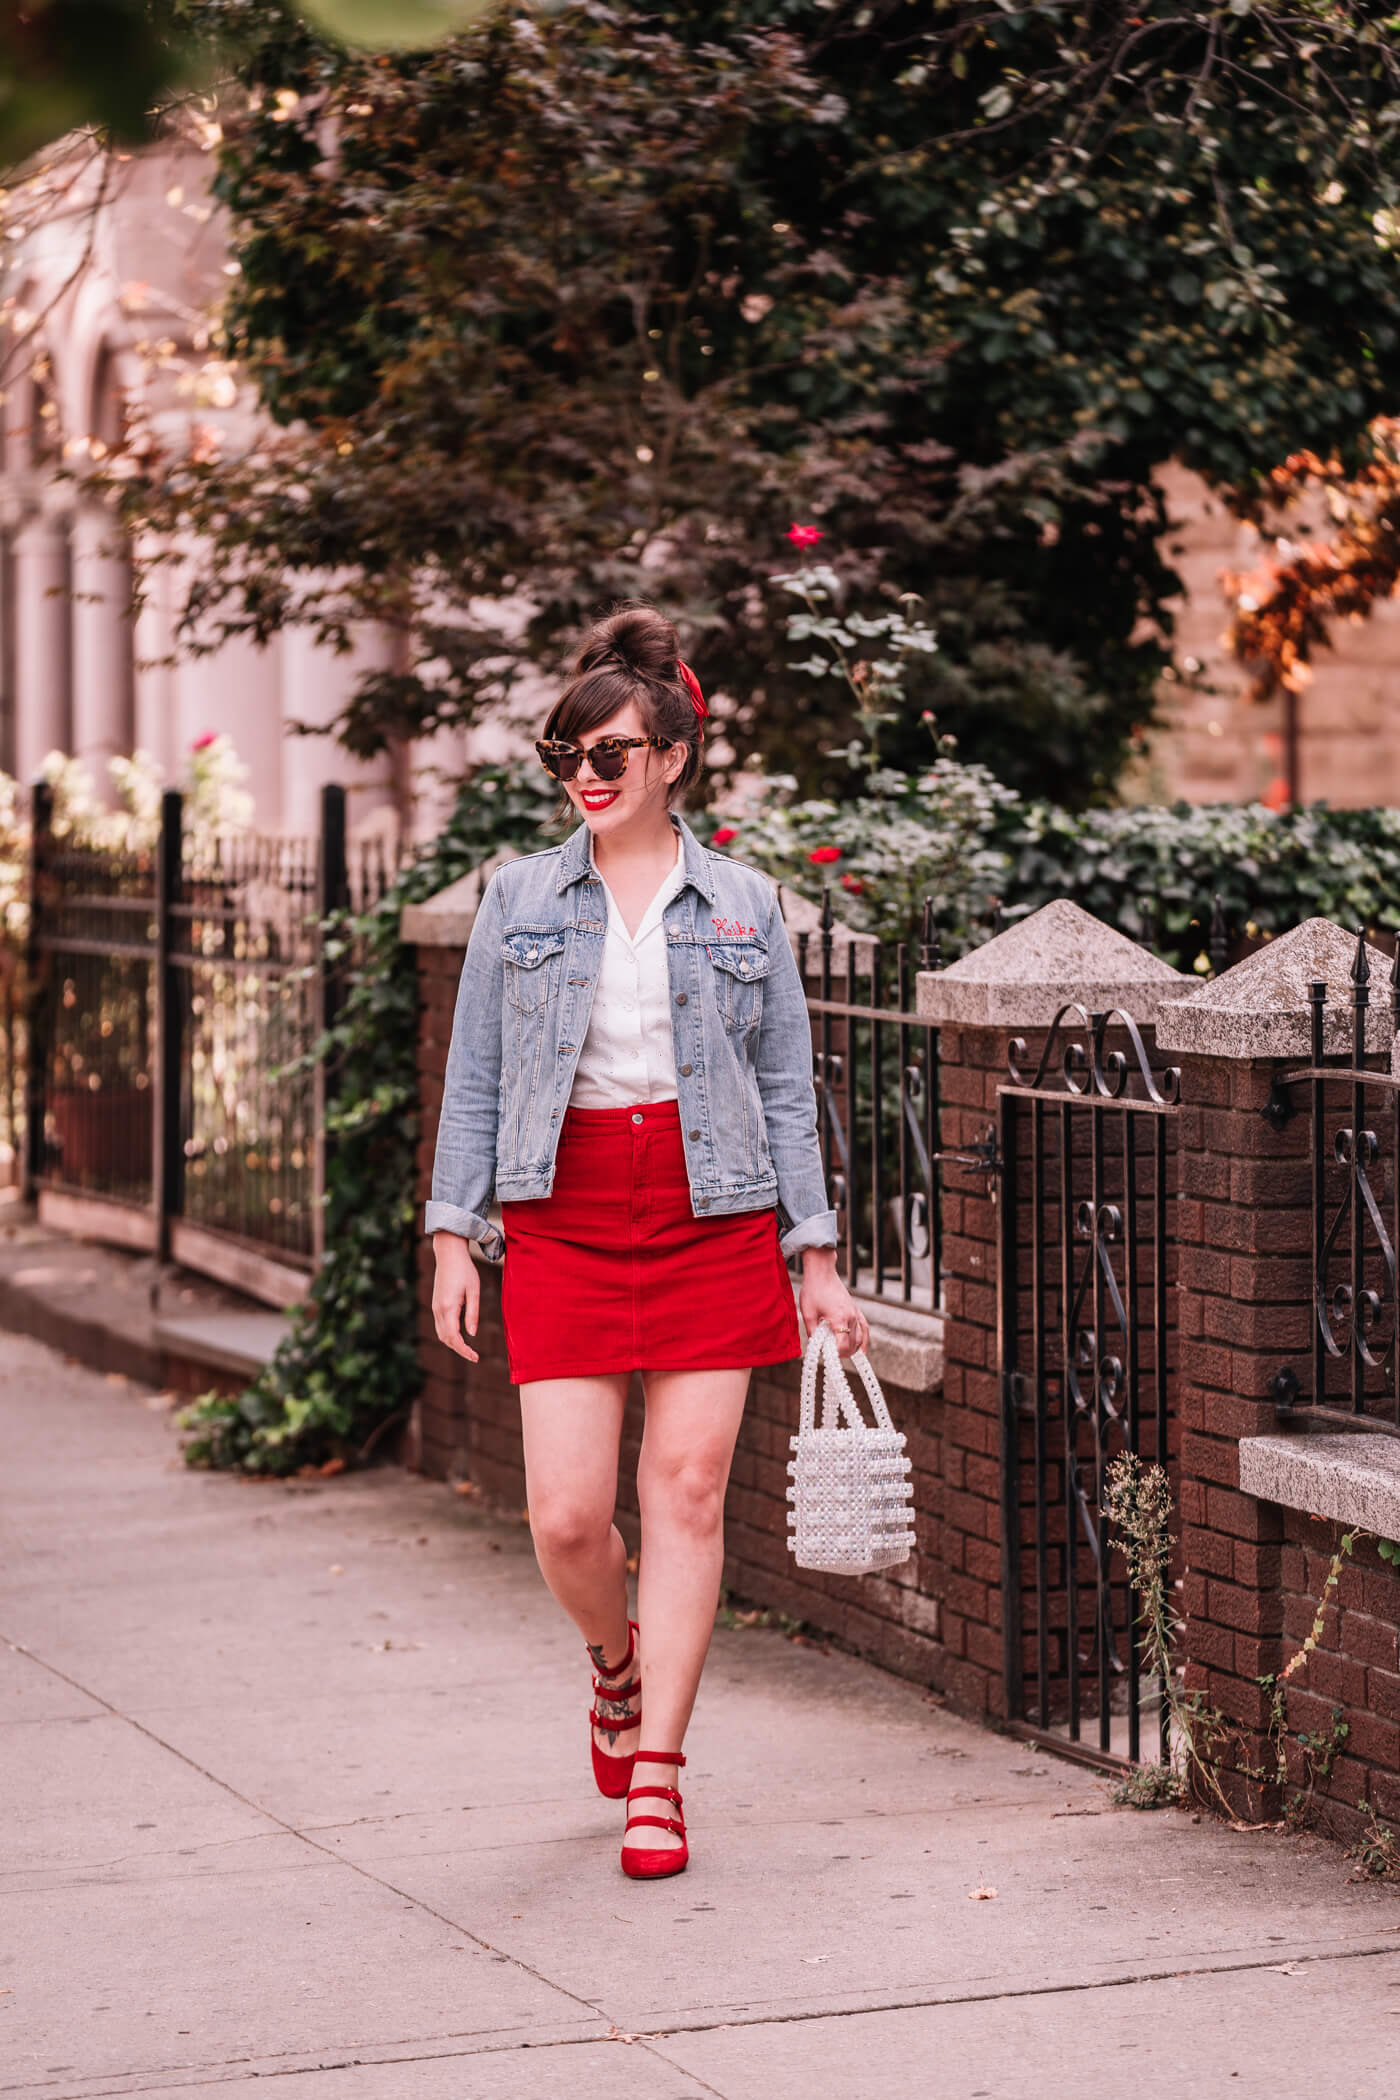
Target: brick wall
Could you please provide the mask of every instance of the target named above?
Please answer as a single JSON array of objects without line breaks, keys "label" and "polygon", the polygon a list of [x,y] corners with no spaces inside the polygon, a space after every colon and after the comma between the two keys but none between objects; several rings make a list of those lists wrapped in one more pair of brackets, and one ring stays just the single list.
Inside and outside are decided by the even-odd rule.
[{"label": "brick wall", "polygon": [[[941,1509],[935,1549],[943,1563],[944,1686],[953,1702],[970,1713],[1000,1715],[1005,1711],[1001,1592],[1000,1392],[997,1371],[997,1204],[982,1178],[946,1168],[943,1205],[946,1322],[943,1396]],[[997,1117],[997,1088],[1006,1076],[1005,1032],[945,1027],[940,1033],[940,1144],[943,1150],[962,1149],[981,1141]]]},{"label": "brick wall", "polygon": [[[945,1575],[939,1555],[943,1453],[941,1396],[885,1388],[893,1416],[906,1435],[914,1471],[917,1547],[907,1564],[884,1575],[855,1578],[824,1576],[796,1567],[787,1548],[786,1499],[789,1438],[797,1425],[800,1363],[756,1371],[734,1460],[726,1512],[726,1587],[734,1600],[788,1613],[887,1667],[938,1689],[944,1683],[945,1653],[940,1636]],[[424,1384],[417,1415],[416,1462],[429,1477],[468,1477],[501,1506],[519,1510],[526,1503],[518,1398],[508,1376],[499,1305],[499,1271],[483,1264],[479,1365],[469,1365],[437,1342],[430,1310],[434,1263],[431,1242],[422,1240],[419,1261],[419,1328]],[[422,946],[418,951],[420,1003],[419,1068],[421,1118],[418,1154],[419,1201],[427,1199],[461,951]],[[618,1521],[632,1551],[637,1543],[635,1472],[642,1425],[641,1381],[634,1377],[624,1424],[619,1487]]]},{"label": "brick wall", "polygon": [[[1291,1788],[1307,1784],[1307,1754],[1298,1736],[1309,1733],[1330,1744],[1339,1711],[1346,1728],[1329,1775],[1319,1786],[1324,1826],[1349,1839],[1365,1827],[1368,1811],[1400,1830],[1400,1573],[1379,1558],[1374,1540],[1358,1541],[1329,1600],[1319,1644],[1286,1687],[1288,1735],[1285,1742]],[[1308,1638],[1344,1526],[1284,1510],[1278,1560],[1285,1660]]]},{"label": "brick wall", "polygon": [[[1278,1133],[1261,1116],[1278,1066],[1271,1062],[1194,1058],[1187,1061],[1180,1135],[1182,1534],[1185,1561],[1186,1685],[1235,1723],[1239,1737],[1226,1754],[1235,1775],[1227,1788],[1242,1813],[1277,1814],[1278,1791],[1247,1774],[1275,1770],[1270,1693],[1259,1679],[1277,1674],[1308,1636],[1341,1528],[1240,1492],[1238,1447],[1241,1437],[1276,1434],[1279,1424],[1269,1381],[1285,1363],[1306,1363],[1311,1339],[1310,1121],[1301,1113]],[[1304,1753],[1297,1732],[1331,1733],[1335,1706],[1349,1731],[1329,1777],[1317,1789],[1330,1823],[1345,1835],[1359,1827],[1368,1801],[1384,1816],[1400,1817],[1400,1670],[1397,1660],[1400,1578],[1364,1543],[1333,1594],[1321,1647],[1287,1684],[1289,1780],[1293,1789],[1303,1785]]]}]

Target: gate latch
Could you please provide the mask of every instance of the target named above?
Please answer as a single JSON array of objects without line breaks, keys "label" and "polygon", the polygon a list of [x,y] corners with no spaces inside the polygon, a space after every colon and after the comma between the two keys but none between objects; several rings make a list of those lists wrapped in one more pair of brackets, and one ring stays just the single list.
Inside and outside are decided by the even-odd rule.
[{"label": "gate latch", "polygon": [[989,1189],[1004,1168],[995,1126],[988,1126],[985,1137],[961,1151],[939,1151],[932,1154],[932,1160],[959,1166],[965,1174],[980,1174],[985,1177]]}]

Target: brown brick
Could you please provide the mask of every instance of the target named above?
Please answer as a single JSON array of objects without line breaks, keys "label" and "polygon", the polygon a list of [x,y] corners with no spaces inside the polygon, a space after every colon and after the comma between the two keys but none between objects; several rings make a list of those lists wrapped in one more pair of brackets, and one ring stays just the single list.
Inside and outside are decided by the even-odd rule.
[{"label": "brown brick", "polygon": [[1209,1583],[1206,1616],[1215,1622],[1252,1635],[1267,1635],[1280,1632],[1282,1624],[1282,1600],[1277,1594],[1211,1579]]},{"label": "brown brick", "polygon": [[1209,1194],[1227,1193],[1231,1202],[1244,1205],[1273,1205],[1281,1207],[1300,1207],[1309,1204],[1311,1188],[1310,1170],[1306,1162],[1286,1159],[1236,1159],[1229,1162],[1228,1191],[1202,1191]]},{"label": "brown brick", "polygon": [[1228,1629],[1192,1615],[1186,1624],[1186,1655],[1191,1665],[1202,1670],[1234,1671],[1234,1636]]},{"label": "brown brick", "polygon": [[1344,1611],[1340,1631],[1340,1643],[1344,1653],[1364,1663],[1392,1673],[1400,1669],[1400,1644],[1395,1627],[1356,1613]]},{"label": "brown brick", "polygon": [[1315,1649],[1301,1668],[1307,1687],[1323,1699],[1346,1708],[1364,1709],[1366,1672],[1362,1665],[1320,1648]]},{"label": "brown brick", "polygon": [[1347,1742],[1348,1751],[1352,1756],[1392,1772],[1400,1765],[1400,1726],[1363,1709],[1349,1709],[1347,1716],[1350,1731]]},{"label": "brown brick", "polygon": [[1202,1153],[1183,1153],[1180,1159],[1180,1185],[1184,1195],[1224,1201],[1231,1197],[1231,1169],[1229,1160]]},{"label": "brown brick", "polygon": [[1193,1528],[1189,1549],[1188,1564],[1194,1571],[1227,1578],[1232,1575],[1234,1568],[1234,1542],[1226,1535]]},{"label": "brown brick", "polygon": [[1238,1452],[1235,1442],[1194,1434],[1183,1436],[1182,1453],[1182,1467],[1184,1473],[1222,1488],[1236,1488],[1238,1481]]}]

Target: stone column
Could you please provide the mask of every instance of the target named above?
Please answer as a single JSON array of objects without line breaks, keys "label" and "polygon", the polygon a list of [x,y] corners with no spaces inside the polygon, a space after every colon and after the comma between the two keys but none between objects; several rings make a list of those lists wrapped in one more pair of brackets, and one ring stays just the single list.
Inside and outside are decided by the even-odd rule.
[{"label": "stone column", "polygon": [[387,754],[374,761],[357,759],[329,734],[309,736],[296,733],[291,725],[302,722],[324,730],[336,719],[367,672],[392,667],[391,641],[385,630],[365,627],[357,632],[355,648],[341,656],[317,644],[309,628],[292,626],[282,634],[281,776],[282,826],[289,834],[313,835],[318,827],[320,787],[334,781],[346,787],[348,824],[354,834],[374,812],[393,805],[392,767]]},{"label": "stone column", "polygon": [[58,514],[40,510],[30,516],[14,535],[14,588],[15,772],[20,781],[31,782],[44,758],[53,750],[67,752],[70,747],[70,620],[68,535],[66,521]]},{"label": "stone column", "polygon": [[114,794],[108,767],[112,757],[130,754],[133,744],[133,631],[130,566],[120,526],[101,506],[83,503],[75,515],[72,531],[72,731],[74,756],[89,770],[98,801],[109,802]]},{"label": "stone column", "polygon": [[[996,1178],[943,1165],[944,1343],[943,1521],[945,1686],[955,1703],[976,1714],[1005,1715],[1008,1658],[1004,1609],[1004,1508],[1015,1507],[1024,1544],[1033,1544],[1031,1445],[1027,1426],[1015,1451],[1004,1449],[1004,1410],[998,1348],[998,1280],[1002,1193]],[[940,1026],[941,1149],[968,1153],[997,1129],[1000,1087],[1008,1080],[1008,1046],[1017,1035],[1026,1038],[1025,1066],[1032,1073],[1059,1009],[1075,1001],[1090,1013],[1124,1010],[1147,1032],[1162,998],[1190,983],[1164,962],[1064,899],[1055,901],[943,971],[919,974],[918,1015]],[[1006,1467],[1018,1475],[1009,1495],[1002,1494]]]},{"label": "stone column", "polygon": [[[1270,1689],[1259,1680],[1274,1676],[1308,1636],[1340,1528],[1312,1512],[1368,1523],[1364,1497],[1344,1507],[1327,1484],[1301,1485],[1337,1438],[1293,1437],[1291,1462],[1278,1461],[1278,1373],[1292,1371],[1307,1396],[1313,1320],[1311,1126],[1306,1086],[1294,1091],[1292,1120],[1267,1115],[1279,1075],[1309,1064],[1309,984],[1328,986],[1324,1053],[1351,1061],[1350,974],[1356,954],[1356,936],[1316,918],[1278,938],[1188,998],[1163,1004],[1157,1039],[1181,1064],[1179,1263],[1181,1460],[1180,1527],[1184,1547],[1185,1684],[1231,1723],[1232,1738],[1221,1745],[1226,1791],[1244,1814],[1277,1813],[1278,1796],[1255,1776],[1276,1767]],[[1341,1579],[1319,1653],[1288,1684],[1284,1748],[1294,1785],[1303,1784],[1300,1730],[1330,1740],[1336,1707],[1346,1720],[1323,1790],[1343,1812],[1370,1799],[1391,1815],[1400,1807],[1400,1663],[1396,1663],[1400,1584],[1369,1548],[1362,1548]],[[1387,991],[1389,959],[1373,949],[1367,1050],[1389,1057],[1394,1039]],[[1400,1441],[1358,1436],[1356,1446],[1378,1443],[1400,1471]],[[1326,1136],[1349,1119],[1333,1090]],[[1384,1111],[1372,1094],[1367,1114]]]}]

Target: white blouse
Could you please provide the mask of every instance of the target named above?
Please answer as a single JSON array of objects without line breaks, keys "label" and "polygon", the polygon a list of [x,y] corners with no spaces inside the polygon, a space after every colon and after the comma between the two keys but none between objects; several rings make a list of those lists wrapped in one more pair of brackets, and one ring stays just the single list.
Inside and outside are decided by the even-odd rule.
[{"label": "white blouse", "polygon": [[684,883],[684,859],[678,834],[676,862],[652,898],[634,935],[629,935],[620,908],[598,872],[590,841],[590,858],[607,900],[608,925],[590,1019],[577,1064],[569,1105],[584,1109],[602,1109],[678,1098],[670,1005],[670,986],[662,912]]}]

